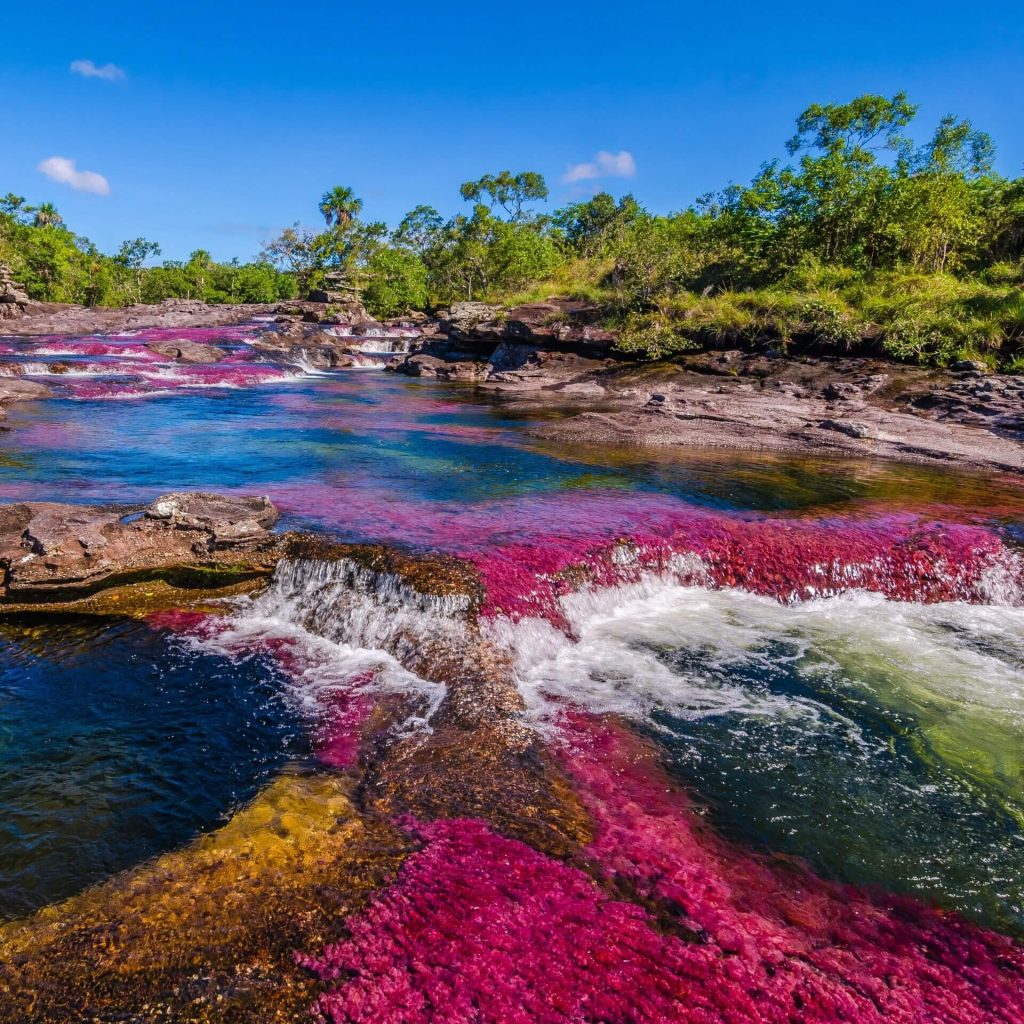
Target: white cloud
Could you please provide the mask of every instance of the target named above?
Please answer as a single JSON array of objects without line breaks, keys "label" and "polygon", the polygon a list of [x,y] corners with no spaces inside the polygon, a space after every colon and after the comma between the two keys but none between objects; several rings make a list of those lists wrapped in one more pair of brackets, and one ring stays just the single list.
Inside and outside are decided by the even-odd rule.
[{"label": "white cloud", "polygon": [[592,162],[581,163],[570,166],[562,179],[563,183],[574,183],[611,177],[630,178],[635,177],[637,170],[635,160],[631,152],[623,150],[616,154],[605,151],[599,152]]},{"label": "white cloud", "polygon": [[87,78],[97,78],[109,81],[121,80],[125,77],[125,70],[111,62],[101,66],[96,65],[92,60],[80,59],[71,62],[70,67],[71,72]]},{"label": "white cloud", "polygon": [[79,171],[76,167],[74,161],[65,157],[55,156],[42,161],[36,169],[53,181],[69,185],[74,190],[104,195],[110,194],[110,187],[108,181],[103,175],[90,171]]}]

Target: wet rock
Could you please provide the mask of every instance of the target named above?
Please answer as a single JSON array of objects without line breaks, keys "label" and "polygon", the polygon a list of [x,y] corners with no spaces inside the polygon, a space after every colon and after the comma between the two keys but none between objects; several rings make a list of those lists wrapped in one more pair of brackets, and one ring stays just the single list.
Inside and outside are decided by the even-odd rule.
[{"label": "wet rock", "polygon": [[52,390],[42,383],[21,379],[17,377],[5,377],[0,379],[0,423],[6,418],[5,406],[13,402],[39,400],[52,397]]},{"label": "wet rock", "polygon": [[44,399],[52,396],[52,390],[43,383],[22,379],[17,377],[0,378],[0,405],[18,401],[27,401]]},{"label": "wet rock", "polygon": [[190,364],[198,364],[215,363],[223,359],[226,354],[224,350],[215,346],[202,344],[186,339],[172,339],[167,341],[153,342],[146,343],[146,348],[160,355],[178,362]]},{"label": "wet rock", "polygon": [[269,532],[279,515],[268,499],[260,497],[232,497],[206,493],[176,493],[163,496],[149,506],[80,506],[41,502],[0,506],[0,605],[75,600],[107,587],[160,578],[194,588],[220,587],[271,571],[279,556],[277,538]]},{"label": "wet rock", "polygon": [[388,369],[408,376],[430,378],[454,381],[477,381],[485,378],[488,371],[488,365],[482,362],[467,360],[451,360],[427,353],[420,352],[389,364]]}]

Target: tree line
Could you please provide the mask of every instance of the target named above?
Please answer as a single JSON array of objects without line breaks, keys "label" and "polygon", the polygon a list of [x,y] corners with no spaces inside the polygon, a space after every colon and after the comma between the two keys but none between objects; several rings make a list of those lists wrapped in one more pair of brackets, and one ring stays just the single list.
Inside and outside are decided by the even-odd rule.
[{"label": "tree line", "polygon": [[268,301],[304,293],[331,275],[345,275],[375,315],[384,317],[472,298],[509,303],[561,294],[591,299],[622,332],[622,348],[655,358],[702,345],[770,343],[783,348],[810,345],[844,351],[879,349],[900,358],[939,363],[970,356],[1024,371],[1024,178],[1007,178],[993,171],[994,141],[968,121],[949,115],[922,141],[914,142],[915,106],[901,92],[891,97],[864,95],[844,104],[813,104],[798,117],[785,159],[764,163],[749,184],[727,186],[670,215],[651,214],[633,197],[603,194],[548,212],[548,185],[539,173],[501,171],[461,185],[465,210],[447,219],[431,206],[417,206],[394,227],[362,218],[363,204],[350,188],[333,187],[320,200],[323,230],[292,226],[270,241],[251,264],[216,264],[200,250],[186,262],[147,266],[159,250],[138,238],[109,258],[65,229],[53,207],[28,208],[15,196],[0,202],[0,251],[35,296],[96,303],[134,301],[186,294],[212,301]]}]

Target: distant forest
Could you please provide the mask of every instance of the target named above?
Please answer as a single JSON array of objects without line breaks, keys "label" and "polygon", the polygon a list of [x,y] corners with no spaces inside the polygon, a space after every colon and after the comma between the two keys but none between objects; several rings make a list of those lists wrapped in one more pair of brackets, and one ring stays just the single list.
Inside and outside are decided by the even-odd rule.
[{"label": "distant forest", "polygon": [[545,178],[534,172],[490,174],[460,187],[467,211],[447,220],[430,206],[416,206],[395,228],[363,219],[363,203],[348,187],[334,186],[320,200],[323,230],[288,227],[250,262],[217,263],[201,249],[186,260],[154,264],[161,248],[143,237],[126,241],[115,254],[104,254],[68,227],[52,204],[33,206],[12,193],[0,200],[0,256],[34,299],[115,306],[182,296],[213,302],[271,302],[303,296],[329,273],[344,273],[378,318],[474,298],[508,305],[558,295],[590,299],[621,334],[620,349],[653,359],[708,345],[775,344],[784,349],[807,344],[838,352],[877,351],[899,359],[939,365],[971,357],[1016,373],[1024,370],[1024,178],[1006,178],[993,172],[994,140],[967,121],[948,115],[921,141],[913,131],[917,109],[902,92],[892,97],[863,95],[846,104],[812,105],[800,115],[786,148],[790,159],[763,164],[749,185],[731,185],[665,217],[648,212],[631,194],[617,199],[607,193],[548,212]]}]

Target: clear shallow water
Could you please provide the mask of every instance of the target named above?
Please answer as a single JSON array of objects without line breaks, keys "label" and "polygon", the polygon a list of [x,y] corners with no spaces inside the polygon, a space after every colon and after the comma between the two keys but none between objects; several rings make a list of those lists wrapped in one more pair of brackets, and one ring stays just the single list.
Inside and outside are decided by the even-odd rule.
[{"label": "clear shallow water", "polygon": [[303,756],[306,744],[298,707],[287,701],[270,664],[251,659],[228,660],[203,653],[183,653],[166,634],[137,623],[113,623],[70,618],[64,620],[4,622],[0,629],[0,921],[26,913],[172,847],[223,821],[226,814],[253,796],[289,760]]},{"label": "clear shallow water", "polygon": [[[513,629],[522,683],[542,719],[547,693],[598,711],[620,712],[651,732],[673,770],[707,801],[720,824],[745,839],[804,856],[829,876],[915,893],[1011,931],[1023,929],[1020,762],[1022,661],[1019,612],[1003,609],[898,607],[873,597],[787,608],[744,594],[676,590],[656,596],[614,595],[621,615],[580,607],[574,644],[546,627]],[[701,453],[579,448],[534,441],[523,431],[533,422],[510,405],[472,390],[353,372],[238,388],[204,387],[166,395],[126,392],[9,407],[8,431],[0,436],[0,500],[147,501],[169,490],[202,489],[268,493],[285,513],[284,526],[319,526],[346,539],[399,541],[421,547],[464,551],[527,537],[574,537],[585,529],[627,533],[643,524],[645,494],[728,510],[867,515],[883,510],[924,508],[952,519],[991,520],[1019,531],[1024,503],[1014,483],[916,468]],[[302,746],[286,686],[264,662],[219,660],[209,647],[169,655],[166,643],[136,626],[47,644],[45,654],[5,662],[24,717],[8,730],[9,756],[22,765],[20,783],[43,793],[51,771],[39,753],[45,734],[59,747],[73,747],[74,728],[43,722],[54,699],[46,684],[66,672],[75,696],[92,652],[103,651],[105,684],[97,689],[95,715],[120,727],[87,734],[86,746],[105,766],[96,799],[143,809],[114,815],[102,836],[79,836],[64,799],[47,799],[13,840],[9,862],[21,873],[28,861],[82,851],[87,871],[47,870],[45,880],[12,882],[11,906],[36,906],[208,828]],[[187,732],[180,754],[161,767],[166,826],[152,829],[151,777],[137,767],[163,729]],[[241,633],[309,645],[312,677],[332,661],[323,644],[279,610]],[[177,696],[135,720],[138,696],[169,672]],[[57,698],[73,723],[77,704],[64,695]],[[0,793],[0,811],[27,798]],[[59,672],[46,659],[67,647]],[[199,693],[200,714],[184,714]]]},{"label": "clear shallow water", "polygon": [[[530,534],[534,503],[564,492],[650,491],[720,508],[777,511],[943,503],[1024,521],[1024,499],[1019,488],[996,478],[962,477],[928,468],[761,457],[743,453],[582,448],[535,441],[523,432],[538,420],[471,388],[423,383],[372,371],[340,373],[243,389],[205,389],[164,395],[26,403],[8,407],[8,431],[0,435],[0,500],[149,501],[158,493],[184,488],[267,492],[287,514],[287,523],[323,526],[350,539],[389,539],[439,547],[461,522],[481,536]],[[552,406],[545,418],[561,415]]]}]

